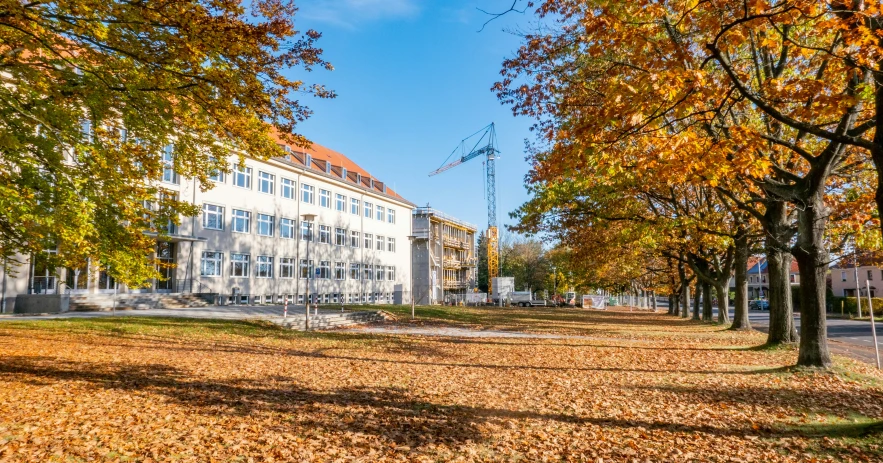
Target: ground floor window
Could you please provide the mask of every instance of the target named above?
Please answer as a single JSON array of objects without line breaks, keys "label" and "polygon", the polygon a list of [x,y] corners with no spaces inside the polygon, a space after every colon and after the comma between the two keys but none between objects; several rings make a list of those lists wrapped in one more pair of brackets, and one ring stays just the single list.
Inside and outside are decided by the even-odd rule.
[{"label": "ground floor window", "polygon": [[222,276],[222,268],[223,254],[219,252],[209,251],[205,251],[202,253],[201,266],[201,275],[209,277]]},{"label": "ground floor window", "polygon": [[273,278],[273,257],[267,256],[257,256],[256,261],[256,278]]},{"label": "ground floor window", "polygon": [[231,256],[231,277],[249,277],[249,268],[250,254],[244,254],[232,253]]},{"label": "ground floor window", "polygon": [[280,259],[280,278],[293,278],[295,271],[295,258],[286,257]]}]

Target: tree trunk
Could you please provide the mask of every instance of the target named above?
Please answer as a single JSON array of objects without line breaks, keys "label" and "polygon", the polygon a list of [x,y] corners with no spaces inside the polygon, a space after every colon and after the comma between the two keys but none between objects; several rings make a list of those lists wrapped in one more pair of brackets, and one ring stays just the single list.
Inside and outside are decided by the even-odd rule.
[{"label": "tree trunk", "polygon": [[718,312],[718,317],[717,322],[720,324],[728,324],[730,321],[728,311],[729,300],[728,297],[728,284],[716,283],[715,288],[717,294],[719,311]]},{"label": "tree trunk", "polygon": [[770,318],[767,344],[793,343],[798,341],[797,331],[794,322],[789,278],[791,254],[775,249],[768,249],[767,254],[769,281],[769,302]]},{"label": "tree trunk", "polygon": [[681,303],[681,312],[684,319],[689,317],[690,290],[689,281],[685,281],[684,285],[683,296]]},{"label": "tree trunk", "polygon": [[702,317],[703,321],[711,321],[713,317],[712,297],[711,292],[711,284],[702,281],[702,291],[703,295],[702,300],[702,306],[703,310]]},{"label": "tree trunk", "polygon": [[797,364],[800,366],[830,368],[832,363],[827,344],[826,315],[826,281],[828,254],[824,242],[824,235],[827,222],[828,212],[823,200],[822,194],[816,194],[798,213],[798,228],[797,241],[792,251],[800,267],[800,292],[801,300],[800,344]]},{"label": "tree trunk", "polygon": [[651,291],[651,295],[652,309],[654,313],[657,311],[658,307],[656,294],[654,289],[654,291]]},{"label": "tree trunk", "polygon": [[782,202],[768,202],[765,217],[765,229],[767,233],[766,248],[769,282],[769,302],[770,318],[767,344],[793,343],[798,341],[798,337],[794,322],[789,277],[791,255],[787,248],[787,244],[790,239],[791,234],[788,221],[787,206]]},{"label": "tree trunk", "polygon": [[700,320],[700,302],[702,295],[702,286],[697,282],[695,289],[695,293],[693,303],[693,309],[692,318],[695,320]]},{"label": "tree trunk", "polygon": [[734,319],[730,329],[737,330],[751,330],[749,318],[748,301],[748,279],[747,270],[749,251],[749,245],[747,236],[742,235],[735,238],[735,304]]}]

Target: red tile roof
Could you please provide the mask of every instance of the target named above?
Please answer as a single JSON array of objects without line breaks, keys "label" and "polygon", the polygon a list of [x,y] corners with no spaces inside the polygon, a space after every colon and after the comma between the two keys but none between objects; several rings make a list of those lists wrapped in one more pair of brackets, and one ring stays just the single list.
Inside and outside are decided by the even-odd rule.
[{"label": "red tile roof", "polygon": [[[287,160],[315,171],[322,172],[342,180],[343,168],[347,171],[347,182],[377,193],[386,195],[413,205],[412,203],[401,196],[390,188],[384,183],[373,177],[364,169],[344,155],[314,142],[308,149],[296,146],[292,146],[281,138],[277,133],[271,130],[271,135],[280,145],[289,147],[291,152]],[[311,165],[306,167],[304,153],[309,154],[311,159]],[[331,165],[326,167],[326,163]],[[373,178],[373,187],[371,182]]]}]

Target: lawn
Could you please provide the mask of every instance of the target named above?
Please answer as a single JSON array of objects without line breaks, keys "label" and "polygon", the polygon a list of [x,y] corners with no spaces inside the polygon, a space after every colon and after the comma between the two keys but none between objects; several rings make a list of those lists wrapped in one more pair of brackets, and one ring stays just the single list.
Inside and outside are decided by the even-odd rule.
[{"label": "lawn", "polygon": [[[451,325],[577,335],[568,339],[448,338],[288,331],[266,323],[129,317],[0,323],[0,461],[605,461],[883,461],[883,375],[864,364],[838,357],[835,373],[788,369],[797,356],[794,348],[760,349],[764,335],[729,331],[660,314],[547,309],[420,308],[421,325]],[[410,308],[390,309],[406,325]]]}]

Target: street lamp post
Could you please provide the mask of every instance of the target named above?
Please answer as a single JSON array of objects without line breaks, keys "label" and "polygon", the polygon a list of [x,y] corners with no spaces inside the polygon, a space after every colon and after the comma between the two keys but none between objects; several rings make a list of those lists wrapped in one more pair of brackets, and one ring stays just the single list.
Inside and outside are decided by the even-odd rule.
[{"label": "street lamp post", "polygon": [[413,260],[414,244],[417,238],[415,235],[409,235],[408,237],[410,245],[410,265],[409,272],[410,288],[411,310],[411,319],[415,319],[415,298],[414,287],[413,264]]},{"label": "street lamp post", "polygon": [[555,265],[552,265],[553,279],[553,302],[557,303],[557,269]]},{"label": "street lamp post", "polygon": [[305,330],[309,330],[310,306],[310,281],[313,277],[310,266],[310,251],[311,243],[313,240],[313,227],[316,216],[315,214],[302,214],[301,216],[302,222],[307,222],[308,224],[307,231],[308,229],[307,246],[307,261],[306,265],[307,271],[305,309]]}]

